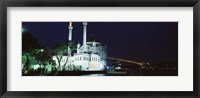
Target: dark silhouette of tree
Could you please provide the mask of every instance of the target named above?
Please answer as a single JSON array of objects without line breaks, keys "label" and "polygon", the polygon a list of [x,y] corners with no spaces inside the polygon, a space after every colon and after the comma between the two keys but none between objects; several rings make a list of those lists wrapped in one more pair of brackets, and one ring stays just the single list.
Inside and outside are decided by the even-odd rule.
[{"label": "dark silhouette of tree", "polygon": [[[56,56],[58,63],[58,67],[60,72],[61,70],[61,61],[64,55],[67,55],[67,57],[65,61],[64,66],[64,68],[66,64],[67,64],[70,53],[72,55],[74,50],[76,50],[76,46],[74,42],[69,42],[66,44],[58,43],[55,49],[54,48],[54,52]],[[71,50],[68,50],[69,49]]]},{"label": "dark silhouette of tree", "polygon": [[33,37],[31,33],[27,31],[23,31],[25,32],[22,32],[22,51],[29,51],[33,49],[43,48],[42,47],[38,42],[37,39]]},{"label": "dark silhouette of tree", "polygon": [[61,71],[61,62],[63,55],[68,53],[68,48],[67,44],[64,44],[58,43],[55,49],[54,48],[54,52],[56,56],[58,63],[58,70]]},{"label": "dark silhouette of tree", "polygon": [[30,58],[31,52],[33,49],[37,49],[42,48],[41,45],[40,46],[36,38],[33,37],[30,32],[26,31],[22,31],[22,50],[23,54],[27,55],[26,56],[25,68],[24,66],[25,70],[29,70],[30,68]]},{"label": "dark silhouette of tree", "polygon": [[[52,57],[53,55],[52,50],[48,48],[44,49],[33,49],[31,52],[31,57],[32,55],[37,62],[37,64],[39,64],[41,69],[45,69],[42,71],[46,70],[46,65],[49,65],[49,63],[52,67],[53,61]],[[47,74],[45,72],[41,72],[43,76],[43,74]],[[45,68],[42,68],[42,64],[43,66]]]}]

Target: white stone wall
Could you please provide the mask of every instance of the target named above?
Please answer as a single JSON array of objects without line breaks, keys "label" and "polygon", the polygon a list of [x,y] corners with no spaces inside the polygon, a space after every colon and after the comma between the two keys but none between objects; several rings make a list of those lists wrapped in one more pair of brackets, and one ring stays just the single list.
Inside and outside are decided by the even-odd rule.
[{"label": "white stone wall", "polygon": [[[88,55],[90,54],[79,54],[75,55],[72,57],[63,56],[61,60],[61,67],[63,70],[64,64],[65,64],[67,59],[68,59],[66,66],[65,65],[66,71],[68,68],[67,66],[74,66],[78,68],[81,66],[81,70],[87,71],[96,70],[103,70],[103,69],[105,65],[106,64],[102,63],[106,61],[102,61],[99,55],[94,54]],[[56,63],[56,67],[58,67],[58,61],[56,57],[57,56],[53,56],[53,61],[54,59]]]}]

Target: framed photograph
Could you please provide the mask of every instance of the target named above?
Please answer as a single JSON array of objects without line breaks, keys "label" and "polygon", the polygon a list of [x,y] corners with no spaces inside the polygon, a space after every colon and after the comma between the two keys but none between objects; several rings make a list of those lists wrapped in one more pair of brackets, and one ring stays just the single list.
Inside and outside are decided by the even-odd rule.
[{"label": "framed photograph", "polygon": [[85,97],[121,97],[146,98],[148,97],[157,98],[163,97],[168,98],[186,98],[199,97],[199,55],[199,22],[200,0],[162,0],[119,0],[109,1],[103,0],[99,1],[85,0],[47,0],[43,1],[39,0],[7,0],[0,3],[1,10],[0,19],[0,38],[0,52],[1,56],[0,63],[1,76],[0,87],[0,96],[8,98],[47,97],[74,97],[78,98]]}]

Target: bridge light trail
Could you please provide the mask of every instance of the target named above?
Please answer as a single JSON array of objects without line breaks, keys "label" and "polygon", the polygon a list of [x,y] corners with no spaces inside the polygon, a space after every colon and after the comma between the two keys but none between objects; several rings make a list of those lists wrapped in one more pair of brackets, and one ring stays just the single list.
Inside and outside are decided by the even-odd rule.
[{"label": "bridge light trail", "polygon": [[107,59],[119,61],[130,63],[140,65],[138,66],[142,66],[146,64],[147,63],[142,62],[138,62],[124,59],[116,58],[111,57],[107,57]]}]

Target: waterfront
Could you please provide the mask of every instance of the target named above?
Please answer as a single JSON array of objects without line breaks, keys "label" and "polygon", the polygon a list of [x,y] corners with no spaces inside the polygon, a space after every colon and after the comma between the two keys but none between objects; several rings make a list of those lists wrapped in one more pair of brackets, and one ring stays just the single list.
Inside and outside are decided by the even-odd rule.
[{"label": "waterfront", "polygon": [[133,69],[129,68],[125,68],[118,70],[120,69],[115,70],[111,69],[113,70],[99,71],[52,71],[48,73],[44,72],[44,70],[40,69],[36,71],[37,70],[30,70],[28,74],[23,74],[23,76],[178,76],[178,69],[176,68],[165,67],[155,68],[152,67],[148,68],[148,67],[143,69],[139,68],[135,69],[135,68]]}]

